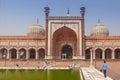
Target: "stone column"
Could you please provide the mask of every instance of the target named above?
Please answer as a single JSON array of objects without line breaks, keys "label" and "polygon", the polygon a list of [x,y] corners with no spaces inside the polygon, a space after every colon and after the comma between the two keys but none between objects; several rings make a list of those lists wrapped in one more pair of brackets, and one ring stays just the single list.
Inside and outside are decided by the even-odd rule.
[{"label": "stone column", "polygon": [[96,54],[94,49],[93,51],[93,59],[96,59],[95,53]]},{"label": "stone column", "polygon": [[93,67],[93,51],[94,50],[90,49],[90,67]]},{"label": "stone column", "polygon": [[37,60],[38,58],[38,50],[36,48],[36,56],[35,56]]},{"label": "stone column", "polygon": [[8,49],[7,55],[7,59],[10,59],[10,54]]},{"label": "stone column", "polygon": [[115,59],[115,56],[114,51],[113,49],[111,56],[112,59]]},{"label": "stone column", "polygon": [[11,51],[9,51],[9,59],[11,59]]},{"label": "stone column", "polygon": [[102,59],[105,59],[105,51],[103,49],[102,54]]},{"label": "stone column", "polygon": [[29,53],[27,49],[26,52],[26,59],[29,59]]},{"label": "stone column", "polygon": [[19,59],[19,51],[17,49],[17,59]]}]

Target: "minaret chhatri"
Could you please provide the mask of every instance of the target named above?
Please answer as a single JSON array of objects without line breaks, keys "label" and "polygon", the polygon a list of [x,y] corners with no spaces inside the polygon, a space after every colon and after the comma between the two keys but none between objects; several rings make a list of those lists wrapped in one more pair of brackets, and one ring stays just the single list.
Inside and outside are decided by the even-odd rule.
[{"label": "minaret chhatri", "polygon": [[85,7],[81,7],[80,9],[81,17],[83,17],[84,19],[85,13]]},{"label": "minaret chhatri", "polygon": [[47,6],[43,8],[45,9],[44,13],[45,11],[45,16],[48,17],[49,16],[50,8]]},{"label": "minaret chhatri", "polygon": [[69,9],[69,7],[67,11],[67,16],[70,16]]}]

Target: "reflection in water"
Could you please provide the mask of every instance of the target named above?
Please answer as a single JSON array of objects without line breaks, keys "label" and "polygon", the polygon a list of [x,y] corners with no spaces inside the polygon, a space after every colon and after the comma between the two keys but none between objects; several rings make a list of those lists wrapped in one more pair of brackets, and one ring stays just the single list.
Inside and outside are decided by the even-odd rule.
[{"label": "reflection in water", "polygon": [[48,79],[46,80],[50,80],[50,69],[47,69],[47,77]]},{"label": "reflection in water", "polygon": [[34,70],[30,70],[20,69],[21,70],[17,69],[16,70],[14,69],[5,70],[1,69],[0,72],[0,80],[80,80],[80,76],[78,68],[76,71],[76,69],[62,70],[52,70],[48,69],[44,70],[43,69],[39,70],[38,69]]}]

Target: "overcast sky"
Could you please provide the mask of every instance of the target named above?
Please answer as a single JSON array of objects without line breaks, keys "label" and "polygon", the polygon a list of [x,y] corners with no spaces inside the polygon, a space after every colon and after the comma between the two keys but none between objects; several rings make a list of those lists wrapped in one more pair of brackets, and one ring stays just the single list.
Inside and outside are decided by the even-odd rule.
[{"label": "overcast sky", "polygon": [[80,7],[82,6],[86,7],[85,22],[85,33],[86,35],[90,35],[90,33],[93,27],[97,24],[99,18],[101,22],[101,23],[106,26],[109,30],[110,31],[110,35],[120,35],[120,0],[0,0],[0,35],[26,35],[28,28],[37,22],[37,18],[39,18],[39,23],[43,26],[45,26],[45,19],[44,8],[47,4],[50,8],[50,15],[53,16],[65,16],[68,8],[70,9],[70,15],[73,16],[80,16]]}]

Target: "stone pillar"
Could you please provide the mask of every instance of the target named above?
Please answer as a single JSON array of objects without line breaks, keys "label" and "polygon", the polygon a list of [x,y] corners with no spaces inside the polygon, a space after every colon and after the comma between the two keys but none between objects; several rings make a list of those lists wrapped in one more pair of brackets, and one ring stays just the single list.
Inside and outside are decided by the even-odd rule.
[{"label": "stone pillar", "polygon": [[38,50],[36,48],[36,56],[35,56],[37,60],[38,58]]},{"label": "stone pillar", "polygon": [[102,59],[105,59],[105,51],[103,49],[102,54]]},{"label": "stone pillar", "polygon": [[95,53],[96,54],[94,49],[93,51],[93,59],[96,59]]},{"label": "stone pillar", "polygon": [[93,67],[93,52],[91,48],[90,51],[90,67]]},{"label": "stone pillar", "polygon": [[11,59],[11,51],[9,51],[9,59]]},{"label": "stone pillar", "polygon": [[29,53],[27,49],[26,52],[26,59],[29,59]]},{"label": "stone pillar", "polygon": [[113,49],[111,56],[112,59],[115,59],[115,56],[114,51]]},{"label": "stone pillar", "polygon": [[10,54],[8,49],[7,55],[7,59],[10,59]]},{"label": "stone pillar", "polygon": [[18,49],[16,55],[17,53],[17,59],[19,59],[19,52]]}]

